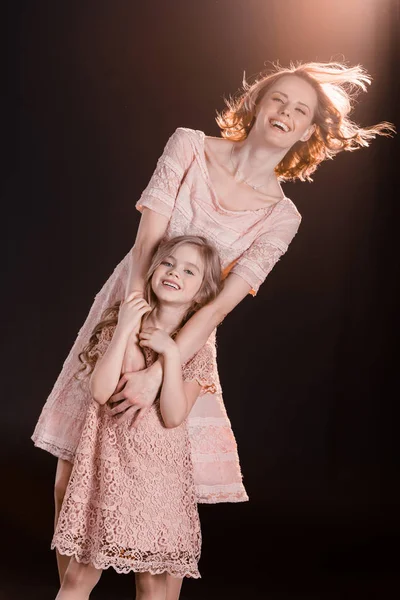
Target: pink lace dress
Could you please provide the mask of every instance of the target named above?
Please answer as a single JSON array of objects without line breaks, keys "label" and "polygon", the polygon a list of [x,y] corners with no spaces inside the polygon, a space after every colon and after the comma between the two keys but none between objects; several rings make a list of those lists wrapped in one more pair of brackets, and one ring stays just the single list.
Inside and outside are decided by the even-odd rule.
[{"label": "pink lace dress", "polygon": [[[89,405],[80,441],[75,456],[73,468],[52,544],[62,554],[75,557],[79,562],[90,563],[101,570],[112,566],[118,573],[139,572],[161,573],[165,571],[176,577],[200,577],[197,564],[200,556],[201,537],[187,420],[178,427],[169,430],[163,426],[158,401],[154,403],[140,424],[134,429],[127,424],[117,425],[104,408],[93,401]],[[215,386],[207,344],[183,368],[183,380],[195,380],[200,382],[202,395]],[[113,328],[106,328],[103,332],[95,352],[99,355],[103,354],[112,336]],[[146,361],[149,366],[153,359],[152,352],[146,349]]]},{"label": "pink lace dress", "polygon": [[[292,201],[285,196],[276,204],[253,210],[230,211],[221,206],[215,193],[208,173],[204,145],[205,134],[200,131],[178,128],[168,141],[151,179],[137,204],[139,211],[146,207],[166,216],[169,220],[166,238],[185,234],[202,235],[214,243],[219,252],[225,277],[230,271],[243,278],[251,287],[254,294],[282,255],[286,252],[299,227],[301,217]],[[188,426],[195,485],[198,502],[236,502],[248,499],[243,483],[235,439],[224,404],[218,377],[214,331],[209,341],[212,352],[212,366],[215,378],[215,388],[199,398],[188,420]],[[116,268],[96,297],[88,316],[64,364],[61,372],[43,408],[32,436],[35,445],[52,453],[58,457],[73,461],[91,396],[73,376],[79,366],[78,355],[104,310],[124,295],[129,262],[129,253]]]}]

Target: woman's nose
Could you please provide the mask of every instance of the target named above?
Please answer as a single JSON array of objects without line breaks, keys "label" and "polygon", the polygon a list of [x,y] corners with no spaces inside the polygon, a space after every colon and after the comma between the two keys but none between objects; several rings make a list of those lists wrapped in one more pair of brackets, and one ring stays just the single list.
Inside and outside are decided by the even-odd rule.
[{"label": "woman's nose", "polygon": [[280,112],[282,113],[280,114],[283,114],[287,116],[289,116],[290,112],[289,107],[287,105],[283,105]]}]

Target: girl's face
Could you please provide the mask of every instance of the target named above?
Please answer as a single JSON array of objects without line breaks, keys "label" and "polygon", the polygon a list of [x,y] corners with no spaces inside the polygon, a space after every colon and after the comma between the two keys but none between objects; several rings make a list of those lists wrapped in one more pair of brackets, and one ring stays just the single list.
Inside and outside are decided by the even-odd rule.
[{"label": "girl's face", "polygon": [[317,93],[309,83],[300,77],[293,75],[284,75],[269,88],[257,109],[255,123],[253,128],[256,135],[268,142],[268,145],[272,145],[278,148],[287,150],[300,140],[305,141],[311,136],[315,128],[313,120],[318,100]]},{"label": "girl's face", "polygon": [[190,244],[184,244],[172,250],[170,255],[166,257],[156,269],[153,274],[151,281],[151,285],[154,293],[160,302],[164,304],[172,304],[178,307],[189,307],[199,291],[203,281],[204,271],[204,266],[200,253],[196,247]]}]

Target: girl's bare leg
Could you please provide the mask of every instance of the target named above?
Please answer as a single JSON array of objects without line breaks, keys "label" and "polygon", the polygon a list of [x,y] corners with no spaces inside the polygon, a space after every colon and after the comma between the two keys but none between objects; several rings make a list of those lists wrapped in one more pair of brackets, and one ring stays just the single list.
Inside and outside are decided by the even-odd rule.
[{"label": "girl's bare leg", "polygon": [[183,579],[174,577],[167,573],[166,578],[166,600],[179,600]]},{"label": "girl's bare leg", "polygon": [[[58,459],[55,481],[54,495],[55,503],[55,527],[56,527],[66,490],[73,466],[70,462],[62,459]],[[70,562],[70,557],[64,556],[59,554],[58,550],[56,550],[56,555],[60,584],[62,584],[64,575]]]},{"label": "girl's bare leg", "polygon": [[73,556],[69,562],[68,568],[65,573],[61,587],[56,597],[56,600],[88,600],[91,592],[100,579],[102,571],[89,564],[78,563]]},{"label": "girl's bare leg", "polygon": [[135,574],[136,590],[136,595],[135,600],[166,600],[166,572],[158,575],[153,575],[148,572]]}]

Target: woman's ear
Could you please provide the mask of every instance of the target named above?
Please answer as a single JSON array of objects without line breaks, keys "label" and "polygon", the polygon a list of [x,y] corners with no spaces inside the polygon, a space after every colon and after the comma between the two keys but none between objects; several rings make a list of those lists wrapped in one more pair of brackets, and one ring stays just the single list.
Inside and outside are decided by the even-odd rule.
[{"label": "woman's ear", "polygon": [[314,132],[316,128],[316,126],[317,125],[313,124],[309,127],[308,127],[306,131],[300,139],[300,141],[304,141],[302,142],[308,141]]}]

